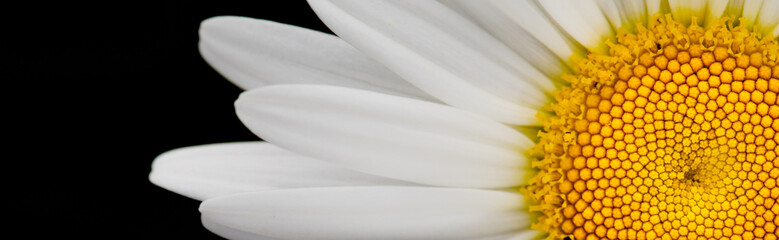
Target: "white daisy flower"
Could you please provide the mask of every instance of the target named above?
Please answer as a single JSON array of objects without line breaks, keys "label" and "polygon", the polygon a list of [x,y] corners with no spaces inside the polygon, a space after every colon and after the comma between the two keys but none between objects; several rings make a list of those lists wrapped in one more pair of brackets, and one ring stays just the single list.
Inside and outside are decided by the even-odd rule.
[{"label": "white daisy flower", "polygon": [[235,103],[238,116],[249,129],[267,142],[227,143],[176,149],[156,158],[150,178],[154,184],[203,202],[200,209],[204,226],[222,237],[237,239],[777,239],[779,207],[779,147],[779,106],[776,100],[779,89],[779,1],[775,0],[613,0],[380,1],[376,0],[310,0],[310,5],[336,36],[269,21],[237,17],[215,17],[202,22],[200,50],[204,58],[229,80],[246,90]]}]

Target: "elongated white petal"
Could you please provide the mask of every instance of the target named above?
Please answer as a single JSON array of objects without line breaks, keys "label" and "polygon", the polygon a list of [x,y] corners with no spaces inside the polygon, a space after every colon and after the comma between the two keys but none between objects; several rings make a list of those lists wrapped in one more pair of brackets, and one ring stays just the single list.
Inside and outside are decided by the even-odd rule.
[{"label": "elongated white petal", "polygon": [[770,33],[773,28],[779,24],[779,1],[772,0],[770,1],[764,1],[761,8],[759,13],[757,22],[759,26],[764,33]]},{"label": "elongated white petal", "polygon": [[[761,10],[760,10],[763,3],[763,0],[744,0],[742,16],[746,21],[745,25],[746,23],[747,28],[751,30],[751,27],[755,24],[758,19],[757,17]],[[775,12],[772,14],[776,14]]]},{"label": "elongated white petal", "polygon": [[635,27],[636,23],[640,23],[646,26],[650,20],[651,16],[647,14],[647,3],[643,0],[618,0],[614,2],[618,5],[618,6],[622,13],[622,17],[632,30]]},{"label": "elongated white petal", "polygon": [[217,223],[205,216],[201,216],[201,221],[204,227],[210,231],[224,238],[232,240],[280,240],[282,239],[268,237],[254,233],[238,230]]},{"label": "elongated white petal", "polygon": [[598,6],[606,18],[613,29],[619,29],[622,25],[627,23],[627,19],[623,19],[625,13],[621,11],[618,7],[616,2],[612,0],[595,0]]},{"label": "elongated white petal", "polygon": [[475,114],[444,105],[365,91],[338,87],[307,85],[279,85],[254,90],[243,93],[236,102],[237,115],[255,134],[268,141],[287,149],[368,173],[419,183],[444,186],[496,188],[514,186],[523,183],[524,168],[528,161],[523,154],[533,144],[527,137],[504,125]]},{"label": "elongated white petal", "polygon": [[290,189],[239,194],[207,200],[201,204],[200,210],[204,217],[216,223],[236,230],[285,239],[478,239],[520,231],[529,226],[529,219],[524,210],[523,197],[519,194],[500,191],[469,189],[436,188],[422,187],[342,187],[333,188]]},{"label": "elongated white petal", "polygon": [[606,45],[606,41],[614,38],[614,34],[606,18],[594,0],[563,0],[559,1],[538,1],[544,9],[555,21],[559,25],[569,34],[581,44],[591,51],[599,53],[606,53],[608,49]]},{"label": "elongated white petal", "polygon": [[[205,216],[201,216],[201,221],[204,227],[210,231],[224,238],[232,240],[298,240],[295,238],[290,238],[284,239],[278,238],[274,238],[254,233],[234,229],[217,223]],[[478,240],[531,240],[537,235],[534,230],[522,230],[519,234],[515,233],[511,233],[503,235],[498,235],[486,237],[479,237]],[[372,237],[368,239],[380,239],[377,237]]]},{"label": "elongated white petal", "polygon": [[153,183],[180,194],[199,200],[243,192],[282,188],[318,187],[333,186],[390,185],[415,185],[410,183],[352,171],[326,162],[302,156],[264,142],[243,142],[237,143],[215,144],[183,148],[170,151],[159,156],[153,163],[150,179]]},{"label": "elongated white petal", "polygon": [[550,93],[555,87],[549,79],[506,46],[479,27],[456,12],[436,1],[332,0],[310,0],[310,4],[320,17],[335,33],[360,50],[383,64],[416,86],[448,104],[487,116],[499,121],[514,124],[539,124],[533,116],[548,99],[544,93]]},{"label": "elongated white petal", "polygon": [[724,12],[723,13],[724,16],[728,16],[741,17],[743,12],[744,2],[746,0],[729,0],[726,7]]},{"label": "elongated white petal", "polygon": [[[662,0],[645,0],[646,8],[648,16],[647,22],[652,20],[651,16],[652,17],[655,13],[656,14],[660,13],[661,9],[661,6],[664,1]],[[649,22],[646,23],[647,27],[649,23]]]},{"label": "elongated white petal", "polygon": [[707,1],[689,0],[680,0],[678,1],[669,1],[669,5],[672,15],[676,21],[686,25],[691,25],[693,16],[696,20],[696,24],[701,25],[704,23],[705,18]]},{"label": "elongated white petal", "polygon": [[541,7],[534,0],[491,0],[489,3],[502,11],[504,15],[512,19],[514,23],[520,26],[536,39],[537,39],[554,52],[561,59],[568,62],[574,54],[582,54],[587,51],[575,42],[575,40],[568,36],[557,26],[553,20],[549,18]]},{"label": "elongated white petal", "polygon": [[541,234],[541,232],[536,230],[529,229],[525,230],[524,230],[517,234],[511,237],[506,239],[507,240],[529,240],[538,239],[538,236],[542,235]]},{"label": "elongated white petal", "polygon": [[705,19],[704,26],[707,27],[715,20],[723,16],[727,7],[729,3],[729,0],[711,0],[706,4],[708,4],[706,17]]},{"label": "elongated white petal", "polygon": [[[446,5],[460,12],[465,16],[471,19],[498,39],[516,52],[526,60],[531,60],[531,64],[543,72],[548,76],[553,77],[558,77],[563,73],[571,72],[566,64],[570,59],[573,54],[573,47],[565,45],[566,41],[562,35],[551,35],[557,38],[548,40],[550,42],[555,42],[562,43],[563,49],[559,49],[560,55],[558,55],[542,40],[537,39],[527,30],[521,25],[515,22],[512,15],[531,15],[538,12],[530,9],[521,9],[521,11],[513,12],[503,7],[503,2],[487,1],[453,0],[449,1],[441,1]],[[546,32],[556,32],[556,28],[552,27]],[[547,19],[546,24],[552,26]]]},{"label": "elongated white petal", "polygon": [[381,65],[370,59],[336,36],[289,25],[263,20],[231,16],[211,18],[202,22],[200,30],[200,44],[201,56],[218,71],[237,85],[245,89],[250,89],[273,84],[305,83],[344,86],[429,100],[433,98],[414,87]]},{"label": "elongated white petal", "polygon": [[660,1],[630,0],[596,0],[600,8],[607,17],[614,29],[624,28],[625,29],[632,32],[635,30],[637,23],[648,27],[652,15],[656,13],[659,9]]},{"label": "elongated white petal", "polygon": [[779,24],[777,25],[775,25],[773,30],[772,32],[772,36],[773,34],[774,38],[778,38],[779,36]]}]

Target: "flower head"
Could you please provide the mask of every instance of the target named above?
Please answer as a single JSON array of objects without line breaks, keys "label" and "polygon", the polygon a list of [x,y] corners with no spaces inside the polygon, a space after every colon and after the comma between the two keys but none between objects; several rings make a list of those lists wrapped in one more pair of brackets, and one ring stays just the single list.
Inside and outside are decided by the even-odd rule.
[{"label": "flower head", "polygon": [[242,239],[686,239],[701,238],[776,239],[779,222],[778,150],[779,110],[775,97],[779,91],[779,1],[678,1],[672,0],[594,1],[311,1],[311,6],[338,37],[273,22],[236,17],[217,17],[202,22],[200,51],[204,58],[227,78],[246,90],[235,103],[238,115],[248,128],[267,142],[217,144],[170,151],[156,159],[150,179],[162,187],[205,202],[200,207],[205,227],[224,237]]}]

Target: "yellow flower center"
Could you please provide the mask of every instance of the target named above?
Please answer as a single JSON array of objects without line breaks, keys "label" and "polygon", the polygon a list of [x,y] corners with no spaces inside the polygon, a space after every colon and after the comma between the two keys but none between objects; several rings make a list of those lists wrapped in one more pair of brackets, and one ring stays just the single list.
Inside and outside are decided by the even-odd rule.
[{"label": "yellow flower center", "polygon": [[550,108],[556,115],[546,118],[532,165],[540,170],[523,191],[536,204],[529,209],[540,214],[533,227],[549,233],[548,239],[684,239],[730,238],[735,239],[777,239],[779,207],[779,156],[779,103],[776,98],[779,91],[779,45],[774,38],[761,36],[727,18],[717,20],[707,28],[680,24],[670,17],[656,15],[649,27],[637,26],[635,33],[620,32],[608,55],[591,54],[578,64],[577,75],[564,77],[571,84],[555,92],[556,102]]}]

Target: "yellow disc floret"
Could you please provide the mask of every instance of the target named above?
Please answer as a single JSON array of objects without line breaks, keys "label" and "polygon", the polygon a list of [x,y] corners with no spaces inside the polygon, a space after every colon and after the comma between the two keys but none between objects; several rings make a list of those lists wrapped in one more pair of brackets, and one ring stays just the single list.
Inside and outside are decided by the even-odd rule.
[{"label": "yellow disc floret", "polygon": [[695,25],[685,26],[666,16],[657,15],[648,27],[638,26],[633,34],[620,30],[617,43],[610,45],[610,55],[591,54],[579,62],[576,76],[565,76],[570,85],[555,92],[556,103],[551,106],[554,115],[545,119],[533,164],[539,171],[524,191],[535,204],[530,210],[541,213],[533,228],[548,232],[550,239],[570,238],[575,239],[777,239],[779,216],[779,156],[779,102],[779,66],[777,60],[779,45],[775,39],[754,33],[727,18],[717,20],[706,29]]}]

